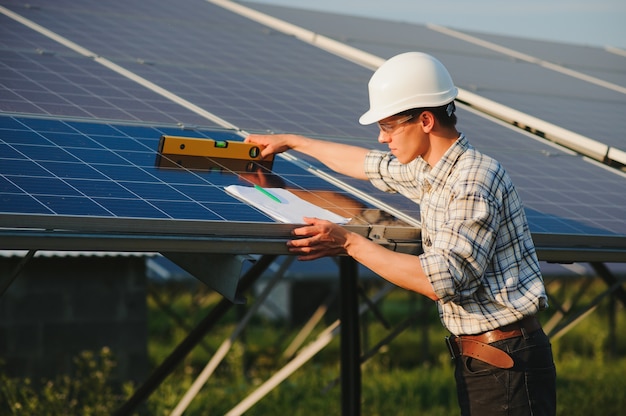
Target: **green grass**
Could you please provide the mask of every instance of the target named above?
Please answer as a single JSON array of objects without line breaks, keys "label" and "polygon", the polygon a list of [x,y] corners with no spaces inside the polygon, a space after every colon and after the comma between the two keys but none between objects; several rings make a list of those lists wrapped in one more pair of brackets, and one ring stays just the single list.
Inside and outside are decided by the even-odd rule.
[{"label": "green grass", "polygon": [[[452,366],[443,342],[446,332],[439,322],[436,309],[431,302],[398,289],[393,291],[380,306],[384,318],[392,327],[413,314],[418,317],[410,326],[362,366],[362,415],[445,415],[458,414]],[[626,373],[626,340],[618,337],[612,345],[609,329],[609,312],[614,305],[605,299],[595,312],[553,343],[557,372],[558,415],[619,415],[626,406],[623,380]],[[31,380],[10,380],[0,374],[0,414],[23,415],[87,414],[91,415],[110,414],[128,398],[133,389],[128,385],[112,386],[105,383],[113,368],[111,351],[105,350],[99,353],[81,356],[81,377],[61,376],[38,387]],[[188,409],[185,416],[224,414],[257,388],[285,364],[282,352],[300,328],[255,317]],[[245,415],[337,415],[341,413],[341,388],[338,382],[340,346],[336,337],[327,347],[251,408]],[[152,366],[158,365],[221,298],[208,290],[173,287],[153,287],[149,299],[149,353]],[[232,309],[150,397],[138,414],[143,415],[169,415],[224,339],[230,335],[245,310],[246,306]],[[564,285],[555,281],[549,285],[553,307],[541,317],[545,322],[555,310],[581,288],[579,303],[584,305],[606,288],[600,281],[586,288],[581,281]],[[364,348],[370,348],[389,333],[372,313],[361,319],[366,326],[363,338]],[[624,310],[618,301],[615,328],[615,334],[626,334]],[[321,332],[325,324],[319,324],[308,342]]]}]

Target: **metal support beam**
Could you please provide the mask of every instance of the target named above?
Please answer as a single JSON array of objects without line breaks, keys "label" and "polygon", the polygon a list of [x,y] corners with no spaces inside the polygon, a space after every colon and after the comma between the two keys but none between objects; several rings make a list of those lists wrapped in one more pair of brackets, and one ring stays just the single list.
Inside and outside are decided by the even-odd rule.
[{"label": "metal support beam", "polygon": [[243,332],[249,322],[254,316],[270,294],[278,282],[283,278],[284,270],[280,270],[267,284],[252,306],[246,313],[235,329],[227,339],[223,341],[217,351],[212,357],[202,371],[194,381],[183,397],[169,416],[182,416],[192,401],[197,395],[208,380],[225,357],[236,340]]},{"label": "metal support beam", "polygon": [[596,309],[601,302],[606,298],[611,296],[617,288],[621,286],[621,282],[616,282],[602,293],[598,295],[587,305],[577,312],[569,312],[570,318],[566,323],[556,327],[549,331],[547,335],[553,340],[557,340]]},{"label": "metal support beam", "polygon": [[[621,302],[623,306],[626,306],[626,292],[622,284],[615,288],[609,300],[609,320],[608,324],[609,330],[609,352],[612,357],[617,355],[618,332],[617,329],[617,320],[616,316],[617,312],[617,299]],[[609,286],[618,284],[620,282],[603,263],[591,263],[591,265],[596,272]]]},{"label": "metal support beam", "polygon": [[23,269],[26,265],[34,256],[37,250],[30,250],[18,264],[10,275],[5,278],[4,280],[0,281],[0,299],[6,291],[15,280],[21,273]]},{"label": "metal support beam", "polygon": [[[130,415],[134,413],[139,405],[144,402],[175,368],[202,339],[218,320],[225,315],[228,310],[232,307],[233,303],[226,299],[222,299],[216,306],[187,336],[141,386],[137,389],[131,397],[115,414],[118,416]],[[270,256],[262,256],[246,273],[241,279],[239,285],[240,292],[246,291],[269,266],[275,260],[276,256],[272,255]]]},{"label": "metal support beam", "polygon": [[[330,343],[335,336],[340,333],[341,324],[338,319],[321,332],[313,342],[303,348],[283,367],[269,379],[231,410],[225,415],[230,416],[240,416],[250,409],[251,407],[309,360]],[[394,288],[393,284],[388,284],[378,292],[372,302],[378,302]],[[366,305],[358,309],[359,316],[368,310]]]},{"label": "metal support beam", "polygon": [[[596,273],[606,282],[608,286],[612,286],[619,282],[617,278],[612,274],[605,264],[596,262],[592,262],[591,265]],[[613,293],[615,297],[621,301],[622,305],[626,306],[626,290],[622,287],[624,286],[620,285],[615,288]]]}]

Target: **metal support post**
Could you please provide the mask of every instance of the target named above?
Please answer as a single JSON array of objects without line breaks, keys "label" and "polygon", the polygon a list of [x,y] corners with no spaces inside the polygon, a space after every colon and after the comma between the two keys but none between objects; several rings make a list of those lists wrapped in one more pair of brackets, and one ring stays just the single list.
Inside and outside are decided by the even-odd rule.
[{"label": "metal support post", "polygon": [[340,257],[340,315],[341,325],[340,329],[341,341],[341,377],[342,399],[342,416],[360,416],[361,391],[360,342],[358,294],[358,270],[356,261],[349,257]]}]

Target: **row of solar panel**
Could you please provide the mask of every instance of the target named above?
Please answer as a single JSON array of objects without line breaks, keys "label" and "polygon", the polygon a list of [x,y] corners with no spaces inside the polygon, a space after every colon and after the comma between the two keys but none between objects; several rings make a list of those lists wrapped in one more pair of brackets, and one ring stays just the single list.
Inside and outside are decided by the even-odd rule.
[{"label": "row of solar panel", "polygon": [[[16,21],[1,16],[0,38],[5,39],[0,81],[7,94],[0,97],[0,109],[5,112],[42,114],[61,118],[81,117],[141,122],[145,127],[110,121],[106,123],[55,122],[34,118],[0,117],[4,149],[0,161],[3,184],[2,212],[33,212],[39,214],[99,215],[235,221],[268,221],[243,206],[224,206],[221,191],[206,191],[224,184],[219,176],[206,174],[199,189],[196,175],[173,175],[154,168],[158,137],[164,132],[181,132],[176,127],[152,128],[151,123],[174,123],[212,125],[210,121],[88,58],[77,54]],[[294,39],[266,30],[262,26],[202,1],[188,0],[176,4],[153,0],[149,12],[143,3],[107,3],[106,10],[124,10],[124,14],[99,12],[103,6],[97,2],[43,4],[27,9],[11,8],[101,55],[105,55],[139,75],[249,131],[293,131],[344,142],[375,147],[376,131],[355,122],[367,103],[366,86],[369,71]],[[512,175],[525,201],[532,231],[577,234],[626,234],[624,207],[626,203],[626,182],[623,177],[485,118],[459,106],[460,127],[477,147],[500,160]],[[279,163],[274,172],[297,188],[325,188],[299,168]],[[403,198],[381,195],[364,182],[347,180],[348,184],[374,197],[386,200],[405,214],[418,217],[418,207]]]},{"label": "row of solar panel", "polygon": [[[384,58],[412,49],[432,53],[446,64],[459,87],[617,149],[626,150],[626,140],[620,132],[626,130],[626,120],[622,115],[626,113],[626,55],[600,48],[453,30],[439,27],[329,14],[247,2],[248,7],[270,14],[334,39],[341,39],[359,49]],[[593,114],[595,123],[587,123],[588,114]]]}]

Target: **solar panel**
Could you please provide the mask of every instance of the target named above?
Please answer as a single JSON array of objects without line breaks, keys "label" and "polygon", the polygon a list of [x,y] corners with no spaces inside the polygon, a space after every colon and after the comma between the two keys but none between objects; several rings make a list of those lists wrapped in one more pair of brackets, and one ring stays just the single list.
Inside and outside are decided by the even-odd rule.
[{"label": "solar panel", "polygon": [[0,97],[0,111],[20,113],[29,113],[61,116],[124,120],[128,121],[163,122],[211,125],[210,121],[161,96],[93,61],[73,52],[60,44],[28,28],[12,19],[0,14],[0,37],[3,41],[0,50],[0,78],[2,82],[2,93]]},{"label": "solar panel", "polygon": [[[332,185],[312,175],[308,175],[299,167],[283,160],[275,160],[274,169],[281,177],[274,175],[261,164],[255,163],[230,167],[218,159],[200,158],[206,165],[190,165],[177,159],[180,155],[163,156],[169,163],[161,163],[156,156],[161,135],[184,135],[192,137],[209,137],[215,140],[242,140],[235,132],[212,130],[187,131],[174,127],[150,127],[13,117],[2,117],[0,133],[2,140],[1,200],[3,213],[28,213],[46,215],[69,215],[126,218],[138,218],[210,221],[245,221],[272,222],[266,215],[226,194],[223,188],[231,184],[250,184],[256,181],[272,182],[296,190],[335,191]],[[327,202],[327,206],[342,209],[337,203]]]},{"label": "solar panel", "polygon": [[[201,127],[192,132],[204,135],[238,133],[212,129],[209,120],[85,56],[78,55],[23,26],[10,25],[10,39],[20,47],[8,46],[6,53],[16,57],[0,75],[5,86],[17,73],[10,64],[45,69],[28,71],[27,87],[11,86],[12,98],[0,101],[3,111],[17,113],[16,117],[1,117],[6,153],[2,160],[4,213],[162,220],[272,223],[270,219],[225,195],[221,187],[229,181],[211,171],[173,172],[154,167],[156,142],[164,130],[178,136],[181,130],[176,124],[195,123]],[[366,84],[371,71],[203,1],[190,0],[174,6],[168,2],[152,2],[148,13],[144,3],[124,3],[124,13],[102,13],[103,8],[114,11],[115,5],[93,2],[42,3],[26,9],[15,6],[9,7],[98,55],[114,60],[125,69],[222,118],[238,128],[249,132],[286,131],[377,148],[375,126],[362,127],[355,121],[367,106]],[[563,233],[577,236],[626,234],[623,208],[626,204],[626,191],[624,177],[496,122],[459,105],[460,129],[466,132],[472,144],[501,161],[516,182],[526,206],[533,233]],[[419,207],[402,197],[380,193],[365,182],[348,179],[328,171],[317,162],[303,157],[297,161],[280,159],[273,169],[280,180],[300,189],[337,189],[310,173],[315,172],[340,185],[343,193],[357,195],[367,203],[410,219],[419,218]],[[91,95],[99,102],[108,89],[126,99],[112,100],[111,113],[75,113],[89,106]],[[57,97],[74,99],[71,105],[60,107],[44,98],[52,90]],[[73,118],[55,122],[25,115],[59,113]],[[150,103],[154,111],[141,114],[136,102]],[[491,50],[481,57],[467,56],[468,61],[499,57]],[[57,76],[68,81],[57,83],[72,91],[50,88]],[[31,48],[40,45],[54,54],[37,54]],[[96,88],[87,95],[70,93]],[[438,34],[451,45],[459,42]],[[141,119],[139,126],[123,122]],[[395,44],[382,45],[390,53]],[[106,120],[102,123],[87,122],[95,118]],[[402,25],[408,35],[414,28]],[[10,108],[25,105],[17,112]],[[481,49],[470,45],[468,51]]]},{"label": "solar panel", "polygon": [[[624,58],[602,49],[489,35],[465,31],[440,31],[433,26],[338,15],[246,2],[248,7],[265,12],[334,39],[340,39],[357,48],[385,58],[410,50],[423,51],[437,56],[447,67],[459,87],[618,149],[626,150],[626,141],[621,133],[626,130],[626,121],[622,115],[626,113],[626,77]],[[595,123],[586,122],[588,114],[594,114]],[[495,44],[492,49],[486,42]],[[525,54],[529,61],[522,59]]]},{"label": "solar panel", "polygon": [[536,57],[540,59],[557,63],[574,70],[622,86],[626,86],[626,73],[624,69],[624,56],[616,53],[612,53],[605,48],[591,47],[584,45],[566,44],[566,43],[514,38],[514,37],[487,34],[474,32],[467,32],[472,35]]},{"label": "solar panel", "polygon": [[[345,120],[354,120],[367,102],[366,92],[362,88],[371,72],[298,41],[203,1],[186,1],[174,7],[164,2],[153,2],[154,9],[146,15],[143,5],[121,3],[125,11],[123,15],[99,12],[98,1],[78,4],[71,2],[56,3],[54,8],[44,3],[37,9],[16,9],[22,14],[60,35],[76,41],[95,54],[114,60],[125,68],[188,100],[245,130],[297,131],[306,134],[352,136],[355,129],[362,135],[373,130],[367,127],[350,126]],[[173,105],[171,101],[164,111],[168,113]],[[169,122],[171,117],[156,121]],[[342,101],[334,98],[339,95],[343,95]]]}]

